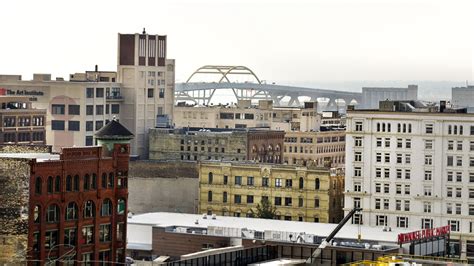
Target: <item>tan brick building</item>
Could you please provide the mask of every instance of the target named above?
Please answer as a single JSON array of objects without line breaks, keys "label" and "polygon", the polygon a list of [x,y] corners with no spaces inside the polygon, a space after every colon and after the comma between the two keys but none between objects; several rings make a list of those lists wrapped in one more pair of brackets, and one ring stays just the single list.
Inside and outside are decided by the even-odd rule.
[{"label": "tan brick building", "polygon": [[227,216],[252,216],[252,212],[265,196],[276,208],[276,219],[313,222],[339,222],[343,216],[342,208],[343,204],[343,171],[334,169],[312,168],[282,165],[271,165],[247,163],[213,162],[201,162],[199,169],[199,209],[200,213],[216,214]]}]

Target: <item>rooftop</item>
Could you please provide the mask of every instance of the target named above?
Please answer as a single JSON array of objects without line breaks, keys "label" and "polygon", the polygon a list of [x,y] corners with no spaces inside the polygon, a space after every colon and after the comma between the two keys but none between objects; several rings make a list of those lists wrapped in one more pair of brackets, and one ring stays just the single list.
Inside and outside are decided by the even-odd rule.
[{"label": "rooftop", "polygon": [[47,161],[52,160],[57,160],[61,159],[59,154],[47,153],[0,153],[0,158],[6,158],[25,159],[35,159],[39,162]]},{"label": "rooftop", "polygon": [[[128,224],[144,225],[148,225],[152,227],[182,227],[206,229],[209,233],[209,228],[215,227],[258,231],[262,232],[270,230],[283,230],[287,232],[311,234],[320,237],[326,237],[336,228],[337,224],[315,223],[265,219],[222,216],[215,216],[214,220],[212,216],[205,215],[176,213],[158,212],[135,215],[128,219]],[[390,231],[385,231],[380,227],[373,227],[361,225],[360,230],[363,241],[370,241],[389,244],[397,244],[398,233],[405,233],[410,232],[407,230],[401,230],[397,228]],[[336,235],[335,239],[347,239],[356,241],[359,230],[359,226],[347,223]],[[130,235],[127,237],[132,238],[129,242],[134,243],[140,242],[140,239],[135,239]],[[130,230],[128,234],[134,234]]]},{"label": "rooftop", "polygon": [[100,139],[103,138],[114,138],[125,139],[129,139],[133,138],[134,135],[126,128],[120,123],[114,119],[113,120],[103,127],[97,132],[96,132],[95,136]]}]

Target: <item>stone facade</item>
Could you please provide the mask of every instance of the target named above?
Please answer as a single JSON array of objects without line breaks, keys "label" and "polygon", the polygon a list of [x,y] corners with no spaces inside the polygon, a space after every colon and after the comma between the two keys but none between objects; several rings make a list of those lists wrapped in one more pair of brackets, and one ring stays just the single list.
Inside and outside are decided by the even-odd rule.
[{"label": "stone facade", "polygon": [[308,132],[285,132],[283,162],[290,165],[292,165],[326,167],[344,167],[345,161],[345,130],[329,130],[331,131]]},{"label": "stone facade", "polygon": [[201,162],[199,169],[199,209],[200,213],[236,216],[252,216],[251,210],[255,210],[257,204],[265,197],[276,207],[276,218],[288,220],[326,223],[330,222],[337,223],[343,218],[342,205],[342,191],[344,184],[342,170],[316,168],[312,169],[304,167],[245,163]]},{"label": "stone facade", "polygon": [[208,129],[192,128],[170,129],[159,129],[155,128],[149,130],[150,148],[150,159],[159,160],[191,160],[195,161],[208,160],[217,160],[240,161],[251,160],[263,162],[277,163],[281,163],[283,140],[284,132],[271,130],[243,129]]}]

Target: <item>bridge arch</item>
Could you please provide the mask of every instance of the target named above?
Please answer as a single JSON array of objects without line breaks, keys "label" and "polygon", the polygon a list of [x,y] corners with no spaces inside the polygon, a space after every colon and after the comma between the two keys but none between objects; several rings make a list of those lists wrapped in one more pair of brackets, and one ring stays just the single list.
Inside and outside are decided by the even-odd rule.
[{"label": "bridge arch", "polygon": [[249,68],[245,66],[238,66],[216,65],[206,65],[199,68],[192,73],[186,81],[186,83],[189,83],[193,77],[197,74],[213,74],[222,75],[218,82],[220,83],[225,80],[228,82],[230,82],[228,75],[250,75],[254,77],[259,85],[261,82],[257,75]]}]

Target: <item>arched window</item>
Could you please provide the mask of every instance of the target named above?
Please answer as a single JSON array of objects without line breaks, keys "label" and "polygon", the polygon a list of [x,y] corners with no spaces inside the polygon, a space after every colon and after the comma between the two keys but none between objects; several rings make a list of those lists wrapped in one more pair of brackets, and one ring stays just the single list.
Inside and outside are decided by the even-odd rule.
[{"label": "arched window", "polygon": [[35,193],[37,194],[41,194],[42,192],[42,181],[41,177],[36,177],[35,182]]},{"label": "arched window", "polygon": [[89,174],[85,174],[87,175],[84,175],[83,180],[83,187],[84,191],[85,191],[89,190],[90,186],[90,178]]},{"label": "arched window", "polygon": [[41,219],[41,210],[40,206],[36,205],[34,209],[33,215],[34,221],[34,223],[40,223]]},{"label": "arched window", "polygon": [[92,175],[91,185],[91,189],[94,190],[97,188],[97,176],[94,172]]},{"label": "arched window", "polygon": [[59,193],[60,191],[61,193],[61,179],[60,181],[61,177],[60,176],[56,176],[55,181],[55,192]]},{"label": "arched window", "polygon": [[93,218],[95,215],[95,205],[93,201],[89,200],[85,202],[84,209],[84,218]]},{"label": "arched window", "polygon": [[227,203],[227,192],[223,192],[223,202],[226,203]]},{"label": "arched window", "polygon": [[75,175],[74,178],[74,191],[79,191],[79,175]]},{"label": "arched window", "polygon": [[110,199],[105,199],[102,204],[101,211],[101,216],[111,216],[112,214],[112,203]]},{"label": "arched window", "polygon": [[212,202],[212,191],[208,191],[208,202]]},{"label": "arched window", "polygon": [[78,218],[78,208],[76,203],[74,202],[69,202],[66,209],[66,214],[65,219],[68,220],[77,220]]},{"label": "arched window", "polygon": [[213,182],[213,174],[214,173],[210,172],[208,174],[208,184],[212,184]]},{"label": "arched window", "polygon": [[108,174],[104,173],[103,172],[101,180],[101,184],[102,188],[105,188],[103,189],[107,188],[107,175]]},{"label": "arched window", "polygon": [[49,193],[53,193],[53,177],[51,176],[49,176],[47,180],[47,192]]},{"label": "arched window", "polygon": [[304,181],[303,177],[300,177],[299,180],[299,189],[303,189],[304,187]]},{"label": "arched window", "polygon": [[315,183],[315,189],[318,190],[320,189],[320,182],[319,178],[316,178]]},{"label": "arched window", "polygon": [[108,186],[109,188],[113,188],[114,186],[114,173],[110,172],[112,173],[109,173]]},{"label": "arched window", "polygon": [[66,191],[70,192],[71,190],[72,192],[72,176],[70,175],[69,174],[66,178]]},{"label": "arched window", "polygon": [[47,209],[46,220],[48,223],[52,223],[60,221],[59,220],[59,215],[60,213],[58,205],[54,204],[50,204]]},{"label": "arched window", "polygon": [[117,214],[121,215],[125,213],[126,206],[125,203],[125,199],[118,199],[117,210]]}]

